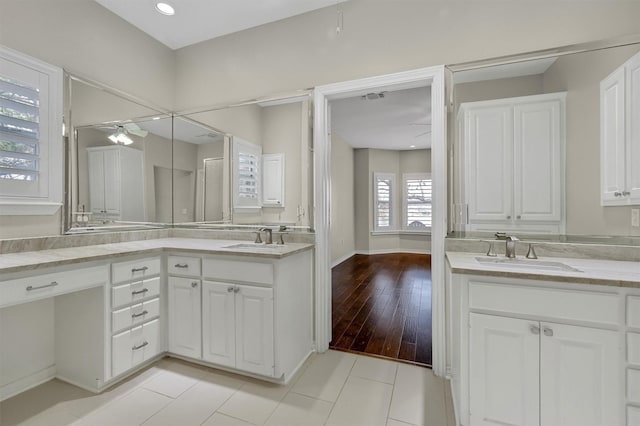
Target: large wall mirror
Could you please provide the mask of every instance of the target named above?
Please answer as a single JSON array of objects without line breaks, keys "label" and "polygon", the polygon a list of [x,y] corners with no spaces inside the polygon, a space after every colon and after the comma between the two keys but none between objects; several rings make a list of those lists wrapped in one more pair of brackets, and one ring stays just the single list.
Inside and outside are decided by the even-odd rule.
[{"label": "large wall mirror", "polygon": [[[290,96],[277,96],[226,107],[207,108],[179,113],[172,113],[148,106],[145,102],[92,81],[69,75],[68,81],[68,114],[71,118],[68,152],[66,233],[74,233],[151,228],[171,226],[179,227],[282,226],[303,230],[312,229],[312,169],[310,91],[302,91]],[[256,153],[248,166],[244,164],[243,147],[255,148]],[[250,204],[238,202],[243,196]]]},{"label": "large wall mirror", "polygon": [[[546,52],[452,66],[453,84],[452,110],[449,142],[452,147],[452,178],[450,234],[456,236],[484,236],[499,231],[545,238],[562,236],[640,236],[640,228],[632,226],[632,210],[640,206],[630,201],[607,206],[602,202],[601,168],[610,154],[601,150],[601,133],[616,133],[606,121],[612,107],[601,107],[601,89],[604,103],[623,105],[633,97],[640,103],[640,37],[634,37],[631,41],[594,44],[594,50],[585,45],[571,53],[569,47],[556,55]],[[518,226],[517,220],[524,220],[527,210],[536,213],[556,210],[557,227]],[[627,148],[618,148],[619,163],[625,167],[640,170],[640,144],[636,140],[634,154]],[[628,114],[615,137],[621,140],[639,126],[640,114],[637,108],[634,114]],[[610,91],[607,78],[626,72],[628,94],[619,86]],[[540,225],[544,223],[543,215],[530,214],[529,223]],[[564,142],[553,153],[555,137],[564,138]],[[616,171],[610,170],[605,173],[616,177]],[[624,111],[616,110],[616,114],[624,115]],[[619,197],[626,191],[622,187]]]}]

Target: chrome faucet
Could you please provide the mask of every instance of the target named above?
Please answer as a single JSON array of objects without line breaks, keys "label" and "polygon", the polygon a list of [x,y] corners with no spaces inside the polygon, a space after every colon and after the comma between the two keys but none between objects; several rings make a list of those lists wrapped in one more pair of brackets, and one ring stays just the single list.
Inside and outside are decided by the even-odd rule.
[{"label": "chrome faucet", "polygon": [[272,238],[272,229],[268,228],[263,228],[259,230],[262,231],[263,231],[267,234],[265,234],[265,239],[264,243],[267,244],[271,244],[273,243]]},{"label": "chrome faucet", "polygon": [[508,236],[506,237],[506,241],[505,256],[508,258],[515,258],[516,256],[516,241],[520,240],[516,237],[512,236]]}]

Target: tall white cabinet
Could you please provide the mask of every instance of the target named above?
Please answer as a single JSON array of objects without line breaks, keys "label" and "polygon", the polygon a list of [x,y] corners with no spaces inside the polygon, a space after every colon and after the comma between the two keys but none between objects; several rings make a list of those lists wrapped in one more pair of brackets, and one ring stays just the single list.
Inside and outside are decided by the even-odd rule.
[{"label": "tall white cabinet", "polygon": [[600,82],[600,98],[601,184],[601,205],[606,206],[633,205],[640,205],[640,53],[638,53]]},{"label": "tall white cabinet", "polygon": [[90,210],[97,217],[104,217],[112,220],[135,221],[145,221],[144,202],[144,170],[143,151],[118,145],[108,146],[87,148],[88,158],[89,188],[89,196]]},{"label": "tall white cabinet", "polygon": [[565,221],[564,193],[565,189],[564,163],[565,129],[565,93],[547,94],[468,103],[461,104],[458,117],[458,127],[464,162],[460,167],[463,175],[461,192],[462,202],[468,207],[466,231],[505,231],[514,230],[532,232],[564,233]]}]

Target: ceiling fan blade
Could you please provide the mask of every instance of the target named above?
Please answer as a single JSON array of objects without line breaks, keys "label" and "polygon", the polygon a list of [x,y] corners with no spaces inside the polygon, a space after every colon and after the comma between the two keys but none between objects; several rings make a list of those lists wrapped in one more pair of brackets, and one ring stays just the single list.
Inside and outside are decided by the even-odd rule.
[{"label": "ceiling fan blade", "polygon": [[429,134],[431,134],[431,131],[426,131],[428,132],[424,132],[414,136],[414,138],[416,138]]},{"label": "ceiling fan blade", "polygon": [[149,131],[141,129],[137,124],[133,123],[125,123],[124,127],[128,133],[141,137],[146,137]]}]

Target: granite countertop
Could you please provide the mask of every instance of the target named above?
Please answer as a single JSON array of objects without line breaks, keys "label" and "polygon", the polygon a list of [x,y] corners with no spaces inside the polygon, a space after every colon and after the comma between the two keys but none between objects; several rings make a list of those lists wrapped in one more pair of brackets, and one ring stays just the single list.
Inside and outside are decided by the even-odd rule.
[{"label": "granite countertop", "polygon": [[[456,252],[446,251],[446,257],[453,273],[506,277],[590,284],[640,288],[640,262],[568,258],[548,257],[540,257],[536,260],[530,260],[532,266],[523,265],[515,266],[507,266],[508,262],[498,265],[490,263],[479,263],[475,257],[491,258],[479,253]],[[577,270],[543,270],[535,267],[535,262],[558,262]],[[522,257],[518,257],[517,260],[530,261]]]},{"label": "granite countertop", "polygon": [[[117,257],[141,254],[161,253],[166,251],[187,253],[244,256],[257,257],[265,259],[278,259],[313,248],[313,244],[293,243],[288,243],[284,245],[274,245],[269,246],[254,244],[250,241],[228,240],[214,240],[191,238],[164,238],[156,239],[66,248],[4,254],[0,255],[0,273],[4,274],[64,265],[87,261],[106,260],[112,260]],[[245,245],[250,247],[229,247],[229,246]]]}]

